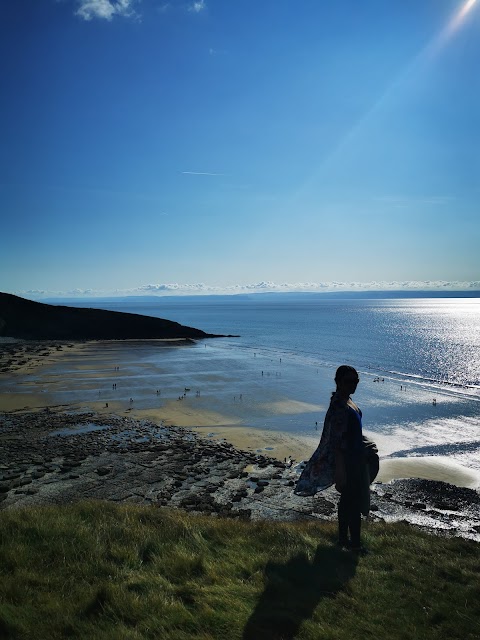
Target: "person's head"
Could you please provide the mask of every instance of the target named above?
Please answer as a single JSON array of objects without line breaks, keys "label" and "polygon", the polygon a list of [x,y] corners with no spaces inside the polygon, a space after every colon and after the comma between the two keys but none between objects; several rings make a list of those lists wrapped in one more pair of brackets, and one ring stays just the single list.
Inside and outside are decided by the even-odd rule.
[{"label": "person's head", "polygon": [[348,365],[341,365],[337,370],[334,378],[337,386],[337,391],[343,395],[348,396],[354,394],[359,381],[359,377],[357,371],[352,367]]}]

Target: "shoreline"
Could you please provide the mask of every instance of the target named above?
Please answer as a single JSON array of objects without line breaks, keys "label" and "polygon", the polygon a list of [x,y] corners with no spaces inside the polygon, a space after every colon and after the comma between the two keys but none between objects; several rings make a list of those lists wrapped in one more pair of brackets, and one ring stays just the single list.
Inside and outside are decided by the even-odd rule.
[{"label": "shoreline", "polygon": [[[91,410],[100,415],[122,414],[130,418],[150,420],[158,424],[189,428],[208,439],[222,442],[227,441],[239,449],[269,456],[281,461],[291,458],[298,463],[309,459],[319,442],[319,434],[308,436],[291,434],[280,430],[258,428],[249,425],[247,420],[228,411],[221,413],[208,406],[202,406],[189,396],[180,402],[172,398],[161,399],[161,406],[139,407],[121,400],[87,400],[83,402],[59,402],[55,392],[50,390],[62,373],[53,374],[48,372],[49,368],[62,364],[62,360],[77,358],[80,362],[75,363],[77,375],[81,375],[82,384],[95,388],[105,375],[111,375],[113,359],[106,361],[105,356],[91,356],[90,352],[105,344],[101,341],[62,342],[56,341],[17,342],[0,344],[0,380],[10,379],[14,382],[21,382],[15,393],[0,393],[0,410],[20,414],[24,412],[41,411],[48,407],[52,409],[76,411]],[[462,466],[443,457],[420,457],[398,458],[382,455],[382,441],[379,446],[381,461],[379,479],[383,482],[405,478],[420,478],[446,482],[457,486],[477,489],[480,485],[480,474],[474,470]],[[276,415],[293,415],[307,411],[319,413],[324,409],[320,406],[291,400],[278,400],[258,405],[260,409]],[[129,342],[160,346],[180,346],[183,341],[173,340],[139,341],[135,340]],[[47,391],[41,387],[43,379],[48,380]],[[86,353],[86,363],[81,362],[82,352]],[[73,388],[73,383],[66,380],[67,387]],[[234,408],[238,412],[241,408],[238,402]],[[118,375],[125,376],[124,366]]]}]

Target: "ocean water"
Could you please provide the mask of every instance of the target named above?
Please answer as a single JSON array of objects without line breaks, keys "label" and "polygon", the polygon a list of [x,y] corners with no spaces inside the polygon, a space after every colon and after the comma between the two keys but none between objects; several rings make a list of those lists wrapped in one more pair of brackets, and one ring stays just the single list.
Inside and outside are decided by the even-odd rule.
[{"label": "ocean water", "polygon": [[[384,454],[394,456],[448,456],[466,466],[480,470],[480,298],[364,299],[322,299],[280,300],[276,299],[219,298],[127,300],[84,302],[75,304],[166,318],[213,333],[236,334],[240,337],[200,342],[190,348],[158,353],[145,346],[138,346],[138,363],[156,364],[158,376],[148,384],[160,386],[167,394],[186,385],[201,391],[204,404],[210,395],[225,413],[232,412],[247,426],[284,431],[298,435],[314,435],[321,425],[330,394],[334,387],[333,377],[338,364],[351,364],[359,371],[361,380],[355,399],[364,412],[364,428],[379,440]],[[285,413],[267,410],[267,406],[291,401],[319,405],[319,409]],[[138,387],[133,390],[140,399],[146,382],[139,370]]]},{"label": "ocean water", "polygon": [[167,298],[156,301],[101,301],[77,302],[75,306],[88,306],[166,318],[213,333],[239,335],[238,339],[223,339],[224,348],[241,349],[276,355],[283,354],[312,363],[336,366],[340,363],[349,363],[360,369],[365,369],[407,380],[415,380],[434,383],[480,397],[480,298],[442,298],[370,300],[360,299],[285,301],[254,300],[231,297],[217,302],[199,297],[197,301]]},{"label": "ocean water", "polygon": [[[100,392],[88,391],[79,377],[73,391],[56,382],[57,397],[63,402],[93,401],[101,391],[104,400],[134,396],[136,408],[150,408],[154,402],[178,397],[186,386],[191,390],[187,399],[191,406],[233,417],[233,422],[246,426],[318,438],[334,383],[335,370],[341,364],[352,364],[360,373],[360,382],[355,397],[364,414],[364,430],[377,441],[383,456],[398,457],[437,456],[480,471],[480,298],[345,299],[242,297],[216,298],[166,298],[78,301],[72,304],[161,317],[217,334],[234,334],[240,337],[207,340],[182,348],[155,348],[150,342],[118,343],[108,346],[111,363],[122,362],[122,369],[128,370],[128,387],[119,385],[123,391],[112,392],[113,366],[102,372]],[[61,377],[68,379],[69,371],[62,370]],[[155,397],[155,389],[161,389],[161,398]]]}]

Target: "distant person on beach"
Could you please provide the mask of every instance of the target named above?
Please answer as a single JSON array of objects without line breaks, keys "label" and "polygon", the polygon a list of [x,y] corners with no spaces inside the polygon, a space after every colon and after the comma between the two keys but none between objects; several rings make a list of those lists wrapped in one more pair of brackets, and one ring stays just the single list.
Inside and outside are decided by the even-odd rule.
[{"label": "distant person on beach", "polygon": [[295,493],[305,496],[310,496],[335,484],[336,489],[341,494],[338,506],[338,545],[361,555],[367,552],[361,544],[361,514],[368,515],[370,507],[370,485],[378,473],[378,456],[375,444],[367,440],[362,433],[362,412],[350,397],[355,393],[359,380],[357,371],[352,366],[342,365],[337,369],[335,377],[336,391],[332,393],[330,404],[325,419],[320,444],[304,468],[296,486]]}]

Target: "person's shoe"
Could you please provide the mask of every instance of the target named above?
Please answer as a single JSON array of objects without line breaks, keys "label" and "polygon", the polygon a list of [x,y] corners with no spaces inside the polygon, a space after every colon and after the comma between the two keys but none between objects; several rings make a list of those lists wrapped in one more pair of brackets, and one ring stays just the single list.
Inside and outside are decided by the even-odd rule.
[{"label": "person's shoe", "polygon": [[337,548],[341,549],[342,550],[350,550],[351,548],[351,543],[348,539],[346,540],[339,540],[336,544]]},{"label": "person's shoe", "polygon": [[353,553],[360,556],[365,556],[369,554],[370,552],[366,547],[359,545],[360,546],[355,546],[349,545],[349,550]]}]

